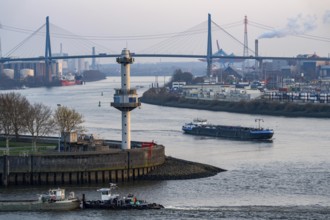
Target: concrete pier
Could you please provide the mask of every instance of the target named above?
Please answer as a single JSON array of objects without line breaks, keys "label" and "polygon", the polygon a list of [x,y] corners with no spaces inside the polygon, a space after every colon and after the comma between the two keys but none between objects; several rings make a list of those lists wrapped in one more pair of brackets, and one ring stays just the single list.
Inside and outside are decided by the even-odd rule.
[{"label": "concrete pier", "polygon": [[[163,145],[158,145],[151,148],[143,148],[127,150],[117,150],[110,152],[80,152],[54,153],[46,155],[12,156],[5,155],[0,157],[0,185],[4,186],[19,185],[54,185],[69,184],[73,185],[99,183],[120,182],[125,182],[132,181],[147,174],[165,162],[165,151]],[[151,152],[151,156],[147,156]]]}]

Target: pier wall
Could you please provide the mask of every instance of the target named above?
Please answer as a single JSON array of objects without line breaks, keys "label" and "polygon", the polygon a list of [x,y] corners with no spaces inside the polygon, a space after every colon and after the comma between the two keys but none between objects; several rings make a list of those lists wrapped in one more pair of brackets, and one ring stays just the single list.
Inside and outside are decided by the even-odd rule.
[{"label": "pier wall", "polygon": [[5,155],[0,157],[0,185],[4,186],[25,184],[29,185],[58,184],[86,184],[95,183],[124,182],[134,180],[139,177],[145,175],[158,166],[165,162],[165,151],[163,145],[159,145],[151,147],[125,150],[114,150],[107,152],[62,152],[43,155],[13,156]]}]

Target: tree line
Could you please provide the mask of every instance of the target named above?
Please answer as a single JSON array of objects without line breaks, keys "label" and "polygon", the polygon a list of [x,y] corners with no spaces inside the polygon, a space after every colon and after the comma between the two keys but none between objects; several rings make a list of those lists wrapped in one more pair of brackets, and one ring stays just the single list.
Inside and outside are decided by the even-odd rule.
[{"label": "tree line", "polygon": [[19,93],[14,92],[4,93],[0,94],[0,131],[5,139],[6,141],[6,149],[9,150],[9,141],[14,136],[17,142],[21,134],[30,134],[32,138],[32,146],[34,151],[37,151],[37,140],[42,136],[59,132],[64,136],[64,140],[66,140],[66,136],[73,131],[83,131],[84,129],[81,124],[84,122],[83,115],[65,106],[59,106],[54,112],[50,107],[40,103],[30,103],[24,96]]},{"label": "tree line", "polygon": [[194,84],[202,83],[204,82],[204,78],[202,77],[194,77],[192,73],[190,72],[184,72],[180,69],[176,69],[178,70],[175,70],[172,76],[170,81],[166,84],[167,87],[172,88],[172,83],[175,82],[186,82],[187,85]]}]

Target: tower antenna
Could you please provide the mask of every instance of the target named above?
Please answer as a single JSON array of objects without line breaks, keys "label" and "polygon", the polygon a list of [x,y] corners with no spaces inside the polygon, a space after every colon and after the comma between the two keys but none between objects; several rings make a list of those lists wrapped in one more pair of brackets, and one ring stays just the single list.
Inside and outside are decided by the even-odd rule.
[{"label": "tower antenna", "polygon": [[[244,21],[244,43],[243,56],[248,57],[249,53],[248,55],[248,40],[247,27],[248,21],[247,16],[245,16]],[[245,60],[244,60],[242,64],[243,64],[242,68],[244,73],[246,73],[247,62],[249,61]]]}]

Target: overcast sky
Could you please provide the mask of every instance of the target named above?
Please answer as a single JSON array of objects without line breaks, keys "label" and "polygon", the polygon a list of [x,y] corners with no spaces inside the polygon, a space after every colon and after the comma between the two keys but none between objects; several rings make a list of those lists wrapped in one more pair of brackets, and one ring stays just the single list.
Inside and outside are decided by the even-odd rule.
[{"label": "overcast sky", "polygon": [[[78,35],[89,36],[121,36],[150,35],[179,32],[184,31],[206,20],[209,12],[212,16],[212,20],[220,26],[243,20],[245,15],[252,21],[275,28],[272,32],[248,26],[249,47],[254,49],[254,39],[261,37],[259,44],[259,54],[267,56],[293,56],[303,53],[316,53],[322,56],[328,56],[330,52],[330,0],[324,0],[209,0],[74,0],[0,0],[0,23],[5,27],[13,27],[31,30],[35,30],[45,23],[45,17],[49,15],[51,23]],[[5,54],[28,35],[1,29],[0,34],[2,45],[2,54]],[[109,48],[119,53],[121,49],[127,46],[134,52],[151,46],[157,40],[144,42],[127,40],[108,43]],[[232,46],[219,39],[222,48],[239,55],[243,55],[243,47]],[[235,28],[226,30],[243,42],[243,25]],[[295,34],[321,37],[327,42],[291,36]],[[107,42],[100,42],[103,46]]]}]

